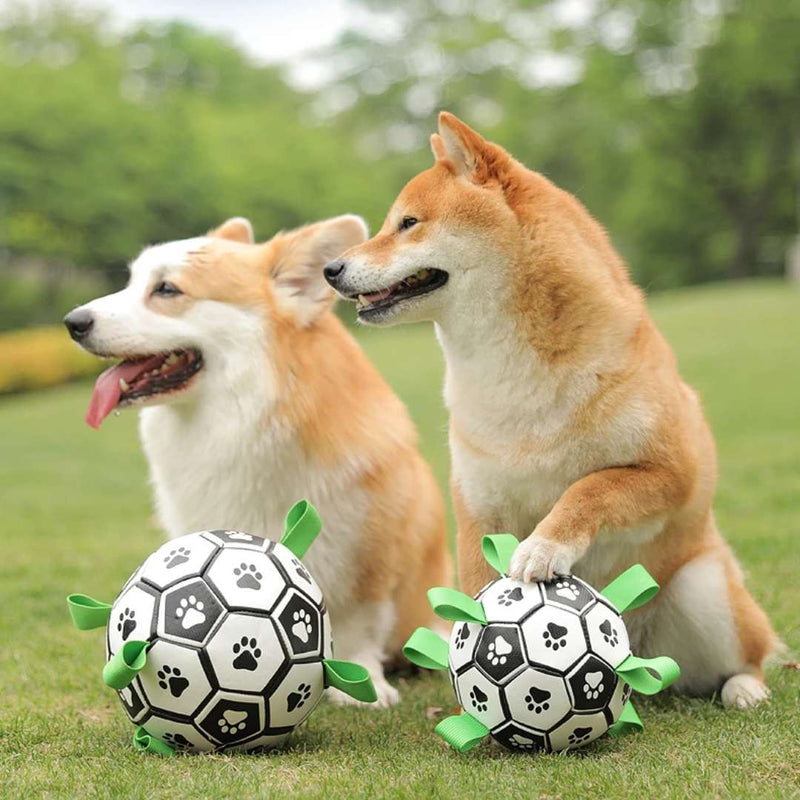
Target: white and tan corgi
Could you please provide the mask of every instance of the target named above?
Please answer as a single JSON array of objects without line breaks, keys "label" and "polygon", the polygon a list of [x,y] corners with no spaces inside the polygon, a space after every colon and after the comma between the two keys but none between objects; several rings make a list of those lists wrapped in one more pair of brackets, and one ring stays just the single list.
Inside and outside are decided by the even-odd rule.
[{"label": "white and tan corgi", "polygon": [[482,535],[509,530],[522,539],[511,564],[511,576],[528,581],[574,571],[599,588],[634,562],[642,562],[663,587],[657,600],[629,617],[635,652],[672,654],[683,668],[679,688],[692,693],[720,692],[725,706],[750,707],[767,697],[762,664],[777,642],[766,616],[744,587],[739,565],[716,527],[712,506],[717,474],[714,442],[696,393],[681,380],[672,351],[649,317],[642,295],[601,227],[575,199],[445,112],[432,141],[436,165],[412,179],[401,192],[378,234],[325,267],[326,278],[343,295],[357,301],[359,319],[375,326],[413,320],[433,320],[446,360],[445,399],[450,412],[453,499],[458,523],[458,561],[462,588],[473,593],[492,576],[479,551]]},{"label": "white and tan corgi", "polygon": [[415,430],[406,410],[331,310],[335,295],[321,275],[324,262],[367,237],[365,225],[357,216],[343,216],[278,235],[266,244],[254,244],[250,223],[236,217],[206,236],[149,247],[132,263],[130,282],[124,290],[95,300],[71,312],[64,320],[73,338],[93,354],[124,359],[98,378],[86,420],[95,427],[114,409],[140,406],[140,433],[149,464],[158,517],[171,537],[202,529],[235,528],[274,538],[281,536],[283,516],[297,499],[307,497],[319,510],[325,527],[304,560],[323,590],[331,615],[337,656],[364,664],[370,671],[383,707],[397,702],[398,692],[385,679],[381,663],[397,654],[412,629],[432,621],[425,590],[450,579],[442,498],[431,472],[417,450]]}]

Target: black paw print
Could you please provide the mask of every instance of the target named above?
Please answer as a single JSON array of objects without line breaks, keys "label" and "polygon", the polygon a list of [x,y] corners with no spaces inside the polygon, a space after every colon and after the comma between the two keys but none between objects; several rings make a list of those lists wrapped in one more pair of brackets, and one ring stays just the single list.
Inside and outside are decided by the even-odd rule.
[{"label": "black paw print", "polygon": [[569,744],[579,744],[585,742],[589,737],[593,729],[589,727],[578,727],[569,734],[568,740]]},{"label": "black paw print", "polygon": [[479,712],[486,712],[488,705],[488,696],[476,685],[473,686],[469,694],[470,699],[474,708]]},{"label": "black paw print", "polygon": [[553,622],[551,622],[546,625],[547,628],[543,633],[544,642],[546,647],[556,651],[566,644],[566,636],[568,629]]},{"label": "black paw print", "polygon": [[456,639],[455,645],[457,650],[461,650],[465,645],[470,633],[468,624],[464,623],[460,628],[458,633]]},{"label": "black paw print", "polygon": [[183,677],[179,668],[165,665],[157,672],[158,684],[163,690],[169,690],[173,697],[179,698],[189,685],[189,681]]},{"label": "black paw print", "polygon": [[310,697],[311,693],[311,688],[309,684],[301,683],[296,690],[290,693],[287,697],[287,712],[291,713],[296,709],[302,707]]},{"label": "black paw print", "polygon": [[549,709],[549,700],[551,696],[550,692],[532,686],[524,699],[528,710],[538,714]]},{"label": "black paw print", "polygon": [[256,639],[243,636],[240,641],[233,644],[232,650],[235,656],[233,663],[233,668],[252,671],[256,670],[258,666],[258,660],[262,654]]},{"label": "black paw print", "polygon": [[163,738],[165,742],[178,752],[184,752],[193,749],[193,744],[180,733],[168,733],[163,734]]},{"label": "black paw print", "polygon": [[296,573],[304,580],[310,584],[312,582],[310,575],[301,562],[296,558],[292,558],[292,562],[295,568]]},{"label": "black paw print", "polygon": [[182,546],[170,551],[163,559],[167,569],[171,569],[179,565],[187,562],[191,553],[189,549]]},{"label": "black paw print", "polygon": [[119,614],[117,628],[117,629],[121,634],[123,641],[126,641],[136,627],[135,610],[128,607],[126,607],[123,612]]},{"label": "black paw print", "polygon": [[255,565],[251,564],[247,564],[243,562],[233,570],[234,574],[237,578],[236,585],[241,588],[252,589],[257,590],[261,588],[261,580],[263,577],[262,573],[258,571]]},{"label": "black paw print", "polygon": [[512,589],[507,589],[502,592],[498,600],[499,604],[503,606],[510,606],[512,603],[517,602],[523,599],[523,594],[520,587],[516,587]]},{"label": "black paw print", "polygon": [[600,624],[599,629],[602,634],[605,641],[613,647],[617,646],[619,639],[616,629],[614,629],[608,620],[605,620]]}]

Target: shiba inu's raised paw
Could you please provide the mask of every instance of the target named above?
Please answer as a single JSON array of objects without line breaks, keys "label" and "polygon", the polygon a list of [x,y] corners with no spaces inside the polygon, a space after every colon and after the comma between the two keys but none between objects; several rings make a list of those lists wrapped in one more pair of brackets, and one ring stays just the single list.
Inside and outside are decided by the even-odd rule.
[{"label": "shiba inu's raised paw", "polygon": [[513,579],[526,582],[550,580],[556,575],[566,575],[570,573],[573,564],[580,555],[580,551],[571,543],[565,543],[552,540],[535,532],[519,544],[512,557],[509,572],[509,576]]},{"label": "shiba inu's raised paw", "polygon": [[354,705],[372,709],[384,709],[396,705],[400,700],[400,693],[397,689],[390,685],[386,679],[382,677],[378,679],[374,676],[372,676],[377,696],[377,701],[373,703],[364,703],[351,697],[338,689],[330,689],[328,693],[329,699],[337,705]]}]

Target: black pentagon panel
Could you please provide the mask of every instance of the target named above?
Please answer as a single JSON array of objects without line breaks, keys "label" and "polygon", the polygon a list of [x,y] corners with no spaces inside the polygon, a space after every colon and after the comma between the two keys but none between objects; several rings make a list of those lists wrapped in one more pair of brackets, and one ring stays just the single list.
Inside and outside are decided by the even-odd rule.
[{"label": "black pentagon panel", "polygon": [[554,604],[581,613],[595,602],[595,593],[580,580],[572,576],[557,576],[553,580],[542,583],[546,600],[549,604]]},{"label": "black pentagon panel", "polygon": [[270,542],[262,537],[245,532],[232,530],[212,530],[202,533],[205,538],[224,547],[238,547],[249,549],[265,551],[269,547]]},{"label": "black pentagon panel", "polygon": [[220,693],[211,702],[198,722],[199,728],[211,739],[219,742],[224,746],[242,742],[261,733],[264,727],[264,698],[230,693]]},{"label": "black pentagon panel", "polygon": [[128,686],[117,692],[128,717],[133,722],[139,722],[142,718],[146,708],[142,698],[138,678]]},{"label": "black pentagon panel", "polygon": [[593,655],[589,655],[581,663],[567,678],[574,708],[579,711],[601,711],[608,705],[614,693],[619,679],[615,672],[602,660]]},{"label": "black pentagon panel", "polygon": [[296,657],[313,656],[320,654],[322,640],[322,629],[319,610],[308,598],[293,589],[286,595],[285,599],[281,604],[278,616],[279,626],[288,644],[291,653]]},{"label": "black pentagon panel", "polygon": [[221,603],[202,579],[194,579],[164,592],[162,600],[162,618],[159,622],[159,634],[163,629],[163,636],[200,644],[206,640],[225,612]]},{"label": "black pentagon panel", "polygon": [[546,739],[544,735],[527,729],[512,722],[510,722],[491,732],[493,738],[505,747],[513,751],[524,752],[546,751],[548,748]]},{"label": "black pentagon panel", "polygon": [[504,683],[525,664],[525,657],[519,629],[511,625],[499,625],[495,624],[486,626],[483,631],[475,653],[475,660],[480,669],[491,679],[497,683]]}]

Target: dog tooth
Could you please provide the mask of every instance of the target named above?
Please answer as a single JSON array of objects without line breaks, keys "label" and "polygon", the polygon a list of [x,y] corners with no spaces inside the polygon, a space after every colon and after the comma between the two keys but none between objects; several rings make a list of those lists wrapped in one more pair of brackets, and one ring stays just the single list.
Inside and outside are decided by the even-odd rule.
[{"label": "dog tooth", "polygon": [[166,358],[165,363],[167,365],[171,365],[175,364],[179,360],[179,356],[174,352],[173,352]]},{"label": "dog tooth", "polygon": [[127,391],[130,387],[128,383],[122,378],[120,378],[119,381],[119,387],[123,392]]},{"label": "dog tooth", "polygon": [[363,294],[359,294],[356,302],[357,306],[362,306],[366,305],[366,300]]}]

